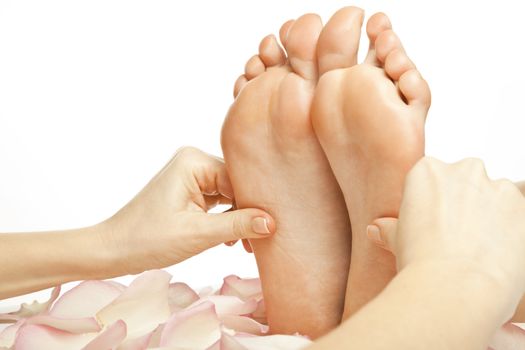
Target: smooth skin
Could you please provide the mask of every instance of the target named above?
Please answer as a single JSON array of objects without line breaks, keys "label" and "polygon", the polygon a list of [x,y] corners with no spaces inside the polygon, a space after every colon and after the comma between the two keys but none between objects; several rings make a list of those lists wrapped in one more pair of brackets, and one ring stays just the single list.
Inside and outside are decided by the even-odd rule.
[{"label": "smooth skin", "polygon": [[367,21],[367,33],[370,43],[369,51],[364,62],[357,65],[356,34],[333,38],[333,44],[340,47],[339,52],[348,56],[347,60],[339,62],[319,79],[312,105],[312,121],[315,131],[343,193],[352,227],[352,242],[351,259],[343,318],[348,318],[376,296],[396,274],[395,262],[392,256],[370,242],[366,236],[367,225],[374,219],[385,216],[397,217],[406,173],[424,154],[424,123],[430,104],[430,89],[407,55],[387,16],[378,12]]},{"label": "smooth skin", "polygon": [[128,274],[136,274],[150,269],[161,268],[176,264],[207,249],[222,243],[247,238],[253,239],[268,238],[275,230],[275,223],[270,215],[259,209],[242,209],[219,214],[206,213],[217,204],[232,204],[233,192],[223,161],[194,148],[187,147],[179,150],[166,166],[158,173],[136,197],[111,218],[91,227],[64,231],[0,234],[0,299],[11,297],[47,288],[70,281],[89,279],[105,279]]},{"label": "smooth skin", "polygon": [[525,274],[522,268],[525,264],[525,199],[515,185],[506,180],[492,181],[487,177],[482,161],[469,159],[449,165],[431,158],[422,158],[408,174],[399,214],[397,229],[382,237],[384,243],[395,255],[399,273],[379,295],[333,332],[318,341],[309,349],[413,349],[486,350],[493,333],[511,317],[525,291]]},{"label": "smooth skin", "polygon": [[[394,244],[396,237],[396,233],[398,229],[398,219],[394,218],[386,217],[374,220],[371,225],[368,226],[367,231],[367,235],[370,240],[379,247],[384,249],[392,253],[394,253],[390,247]],[[521,299],[521,300],[510,322],[522,323],[525,322],[525,294]],[[515,184],[517,188],[525,197],[525,182],[520,182]]]},{"label": "smooth skin", "polygon": [[261,278],[269,326],[272,333],[305,334],[314,339],[339,325],[343,308],[350,255],[351,231],[343,196],[312,127],[310,116],[310,110],[316,83],[332,61],[339,62],[343,58],[332,43],[334,37],[342,33],[355,32],[362,24],[362,9],[344,8],[344,22],[336,14],[324,28],[318,15],[308,14],[284,24],[280,31],[281,46],[273,35],[264,38],[259,47],[259,53],[247,62],[244,75],[236,81],[234,92],[236,98],[227,115],[222,132],[222,148],[235,193],[236,203],[239,208],[256,206],[268,211],[275,218],[278,229],[272,239],[251,242]]}]

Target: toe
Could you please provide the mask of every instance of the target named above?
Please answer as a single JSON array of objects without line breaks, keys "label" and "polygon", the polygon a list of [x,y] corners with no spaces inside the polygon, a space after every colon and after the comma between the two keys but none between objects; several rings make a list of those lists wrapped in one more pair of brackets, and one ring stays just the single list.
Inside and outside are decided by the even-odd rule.
[{"label": "toe", "polygon": [[367,23],[367,29],[366,27],[368,37],[373,44],[379,34],[384,31],[392,28],[390,20],[386,14],[379,12],[370,17]]},{"label": "toe", "polygon": [[248,81],[248,79],[243,75],[241,75],[236,81],[234,85],[234,98],[236,98],[242,89],[246,84]]},{"label": "toe", "polygon": [[401,42],[398,36],[390,29],[382,32],[378,35],[374,45],[375,47],[376,56],[379,61],[384,63],[387,56],[394,50],[398,50],[403,49]]},{"label": "toe", "polygon": [[410,60],[406,53],[403,49],[395,49],[386,56],[384,66],[385,70],[388,75],[392,80],[396,81],[400,78],[402,74],[411,69],[414,69],[415,67],[414,63]]},{"label": "toe", "polygon": [[422,77],[420,73],[415,69],[410,69],[401,75],[398,85],[400,91],[403,95],[409,105],[419,106],[427,110],[430,106],[431,99],[431,95],[429,87],[426,81]]},{"label": "toe", "polygon": [[245,66],[245,77],[249,80],[250,80],[256,77],[261,74],[265,71],[265,66],[263,62],[259,56],[257,55],[253,55],[247,62]]},{"label": "toe", "polygon": [[377,59],[375,51],[375,44],[376,40],[380,33],[381,33],[392,28],[391,22],[387,16],[383,13],[376,13],[368,20],[366,29],[370,44],[369,45],[369,50],[365,62],[372,64],[377,64]]},{"label": "toe", "polygon": [[269,35],[262,40],[259,46],[259,56],[260,58],[267,68],[272,66],[283,65],[285,62],[285,54],[283,50],[278,43],[274,35]]},{"label": "toe", "polygon": [[351,67],[357,63],[357,55],[364,13],[362,9],[355,7],[345,7],[335,13],[323,29],[320,35],[317,48],[317,53],[319,69],[319,76],[330,70]]},{"label": "toe", "polygon": [[303,78],[309,80],[317,80],[317,66],[316,51],[317,43],[322,27],[322,22],[319,16],[314,14],[307,14],[295,21],[289,30],[284,44],[288,57],[290,65],[293,71]]},{"label": "toe", "polygon": [[281,27],[279,32],[279,36],[280,40],[283,45],[286,45],[286,43],[289,31],[292,26],[295,22],[295,20],[288,20],[288,21],[284,23]]}]

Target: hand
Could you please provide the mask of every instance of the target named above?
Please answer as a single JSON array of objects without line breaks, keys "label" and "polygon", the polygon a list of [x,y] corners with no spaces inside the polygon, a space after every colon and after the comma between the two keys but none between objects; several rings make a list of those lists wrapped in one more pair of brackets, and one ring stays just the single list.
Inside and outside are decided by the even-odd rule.
[{"label": "hand", "polygon": [[481,160],[468,159],[451,165],[429,158],[424,158],[411,170],[406,180],[404,195],[398,220],[391,218],[382,218],[377,220],[369,227],[368,234],[370,238],[391,251],[396,255],[399,270],[411,265],[451,266],[488,276],[511,295],[509,301],[515,306],[525,291],[525,275],[522,270],[525,265],[525,199],[515,185],[506,180],[492,181],[488,179]]},{"label": "hand", "polygon": [[245,209],[216,214],[206,213],[217,204],[232,204],[233,192],[223,161],[194,148],[183,148],[177,152],[172,159],[133,200],[105,223],[111,228],[106,238],[115,251],[122,255],[122,263],[126,265],[128,273],[138,273],[148,269],[166,267],[180,262],[218,244],[243,239],[255,239],[269,237],[275,230],[275,224],[270,215],[260,209]]}]

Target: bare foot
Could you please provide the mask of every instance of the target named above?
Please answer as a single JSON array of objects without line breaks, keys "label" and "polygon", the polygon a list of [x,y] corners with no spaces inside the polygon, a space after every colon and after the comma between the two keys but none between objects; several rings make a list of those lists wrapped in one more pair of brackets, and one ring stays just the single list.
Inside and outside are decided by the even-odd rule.
[{"label": "bare foot", "polygon": [[[343,307],[350,256],[350,226],[343,196],[311,125],[310,109],[318,74],[316,47],[322,27],[320,17],[310,14],[284,24],[280,31],[281,41],[286,51],[286,55],[272,35],[264,38],[260,45],[259,54],[248,61],[244,76],[240,77],[235,85],[236,99],[227,116],[222,130],[222,145],[227,166],[231,178],[238,207],[260,207],[268,211],[276,220],[277,233],[271,239],[252,242],[262,282],[270,330],[276,333],[300,333],[316,338],[339,324]],[[352,22],[345,26],[360,28],[362,21],[362,11],[354,8],[346,18]],[[356,47],[359,39],[359,29],[345,39]],[[332,53],[327,46],[326,54]]]},{"label": "bare foot", "polygon": [[[395,260],[388,252],[376,246],[366,239],[367,224],[380,217],[397,217],[406,173],[424,154],[424,123],[430,103],[430,92],[428,86],[406,54],[398,38],[391,29],[390,20],[383,14],[379,13],[371,17],[367,25],[367,32],[371,45],[366,61],[359,65],[353,65],[353,58],[333,66],[327,65],[317,87],[312,107],[312,116],[314,128],[343,192],[352,224],[352,256],[346,296],[344,318],[348,317],[378,294],[395,274]],[[334,36],[334,46],[339,39]]]}]

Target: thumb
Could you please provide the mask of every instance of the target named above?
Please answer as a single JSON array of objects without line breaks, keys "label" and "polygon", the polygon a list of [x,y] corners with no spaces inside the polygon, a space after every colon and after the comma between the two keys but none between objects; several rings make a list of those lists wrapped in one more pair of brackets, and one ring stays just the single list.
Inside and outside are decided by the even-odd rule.
[{"label": "thumb", "polygon": [[398,219],[394,218],[385,217],[374,220],[372,224],[367,227],[367,237],[379,246],[395,254],[395,242],[397,230],[397,225]]},{"label": "thumb", "polygon": [[240,209],[216,214],[205,214],[200,218],[199,229],[199,235],[208,242],[210,246],[231,241],[236,241],[240,239],[253,239],[266,238],[275,232],[275,223],[272,217],[265,212],[259,209]]}]

